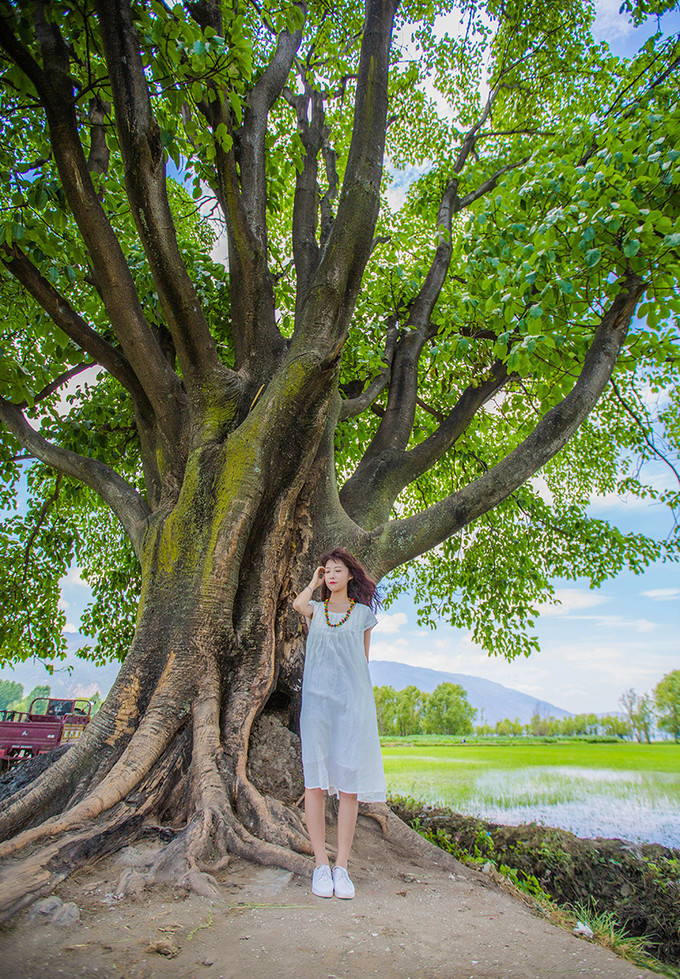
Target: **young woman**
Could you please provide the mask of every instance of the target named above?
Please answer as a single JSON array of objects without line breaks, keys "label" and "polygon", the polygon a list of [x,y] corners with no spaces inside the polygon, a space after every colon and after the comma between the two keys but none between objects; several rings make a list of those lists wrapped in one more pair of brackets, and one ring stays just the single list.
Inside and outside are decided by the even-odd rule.
[{"label": "young woman", "polygon": [[[359,802],[385,801],[385,786],[372,687],[368,666],[370,631],[378,623],[373,611],[378,603],[375,584],[356,558],[343,549],[336,549],[323,557],[310,583],[293,602],[294,608],[307,618],[309,626],[303,680],[300,723],[305,789],[305,815],[316,863],[312,881],[312,893],[321,897],[354,898],[355,889],[346,871],[353,838]],[[337,863],[331,873],[325,843],[325,792],[339,797]],[[321,601],[312,601],[312,595],[321,586]]]}]

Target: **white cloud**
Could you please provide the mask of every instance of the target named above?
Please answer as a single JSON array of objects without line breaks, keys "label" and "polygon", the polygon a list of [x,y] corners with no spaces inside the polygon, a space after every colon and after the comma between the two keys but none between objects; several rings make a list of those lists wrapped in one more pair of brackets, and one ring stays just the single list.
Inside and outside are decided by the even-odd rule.
[{"label": "white cloud", "polygon": [[78,634],[79,630],[78,626],[72,623],[67,621],[64,627],[64,632],[69,633]]},{"label": "white cloud", "polygon": [[96,680],[87,684],[79,684],[75,687],[74,696],[90,699],[95,693],[100,692],[101,686]]},{"label": "white cloud", "polygon": [[676,588],[662,588],[660,589],[654,589],[641,592],[641,595],[655,601],[669,601],[680,597],[680,589]]},{"label": "white cloud", "polygon": [[210,258],[216,263],[227,267],[228,263],[228,243],[226,234],[221,228],[212,248]]},{"label": "white cloud", "polygon": [[72,566],[69,570],[66,580],[67,584],[81,586],[87,588],[91,586],[82,578],[80,569],[76,567]]},{"label": "white cloud", "polygon": [[529,483],[532,488],[544,502],[551,506],[553,504],[554,498],[552,493],[544,476],[539,475],[532,478]]},{"label": "white cloud", "polygon": [[593,34],[596,40],[605,40],[610,41],[627,37],[634,31],[634,27],[630,24],[625,15],[621,15],[619,11],[621,4],[621,0],[595,0],[595,18],[593,26]]},{"label": "white cloud", "polygon": [[560,603],[556,605],[547,603],[541,604],[538,608],[540,616],[554,616],[569,615],[573,612],[582,609],[595,607],[608,601],[608,597],[592,591],[574,588],[562,588],[555,591],[555,599]]},{"label": "white cloud", "polygon": [[658,624],[647,619],[643,618],[631,620],[619,615],[578,615],[572,616],[573,620],[595,623],[598,627],[611,630],[616,629],[624,629],[628,631],[633,631],[641,633],[649,633],[656,629]]},{"label": "white cloud", "polygon": [[408,617],[403,612],[398,612],[393,614],[383,613],[377,613],[378,623],[374,630],[375,633],[385,634],[387,633],[392,634],[398,632],[400,627],[408,623]]},{"label": "white cloud", "polygon": [[70,607],[70,602],[62,597],[60,597],[58,601],[58,608],[65,611]]},{"label": "white cloud", "polygon": [[429,164],[412,165],[402,170],[391,168],[388,160],[387,164],[392,180],[386,191],[386,196],[389,206],[392,211],[397,211],[403,204],[409,188],[413,182],[421,177],[427,171]]},{"label": "white cloud", "polygon": [[635,620],[632,624],[636,632],[643,633],[648,633],[653,631],[657,628],[657,624],[646,619],[642,618]]},{"label": "white cloud", "polygon": [[[606,519],[612,519],[612,510],[620,511],[624,510],[629,514],[633,511],[649,511],[651,504],[649,500],[639,497],[629,492],[621,493],[613,491],[605,494],[594,494],[590,499],[588,505],[588,514],[592,517]],[[652,480],[644,476],[645,481],[654,486]],[[663,485],[662,489],[667,488]]]}]

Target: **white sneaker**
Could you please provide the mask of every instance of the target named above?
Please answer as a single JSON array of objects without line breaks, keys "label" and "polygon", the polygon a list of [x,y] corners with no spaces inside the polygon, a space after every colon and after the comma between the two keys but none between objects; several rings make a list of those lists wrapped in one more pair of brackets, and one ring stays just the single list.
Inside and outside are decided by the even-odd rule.
[{"label": "white sneaker", "polygon": [[331,870],[329,865],[321,865],[314,868],[311,887],[313,895],[324,898],[329,898],[333,896],[334,890],[333,878],[331,874]]},{"label": "white sneaker", "polygon": [[337,866],[333,868],[332,877],[335,896],[342,899],[352,899],[355,895],[355,889],[346,869],[342,867]]}]

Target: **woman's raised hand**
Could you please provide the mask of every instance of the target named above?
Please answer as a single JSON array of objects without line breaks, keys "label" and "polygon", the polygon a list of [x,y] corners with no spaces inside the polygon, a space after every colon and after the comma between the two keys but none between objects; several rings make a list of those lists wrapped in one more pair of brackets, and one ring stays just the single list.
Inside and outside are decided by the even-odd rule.
[{"label": "woman's raised hand", "polygon": [[310,582],[310,586],[313,591],[321,585],[323,581],[325,574],[325,566],[320,566],[316,569],[315,573]]}]

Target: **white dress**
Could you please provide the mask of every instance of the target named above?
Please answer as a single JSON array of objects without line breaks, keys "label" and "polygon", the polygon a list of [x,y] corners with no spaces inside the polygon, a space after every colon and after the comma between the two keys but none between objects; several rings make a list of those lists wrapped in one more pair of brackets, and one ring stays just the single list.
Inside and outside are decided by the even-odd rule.
[{"label": "white dress", "polygon": [[[321,788],[336,796],[341,792],[356,793],[361,802],[383,802],[387,796],[381,755],[373,692],[364,646],[364,632],[378,623],[369,606],[357,603],[348,619],[339,627],[332,628],[326,623],[323,602],[310,601],[314,611],[309,628],[303,679],[300,724],[304,781],[306,788]],[[330,622],[340,621],[345,613],[329,613]]]}]

